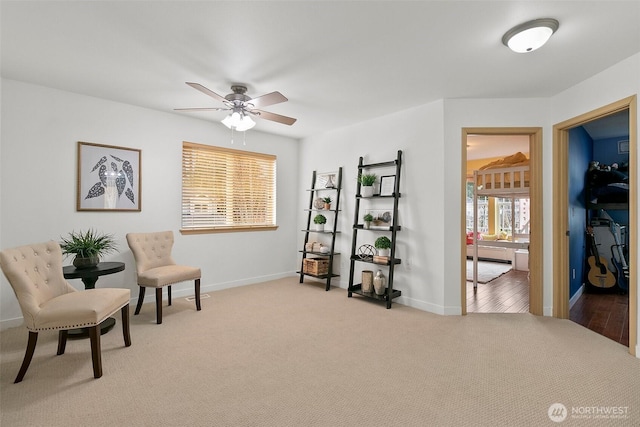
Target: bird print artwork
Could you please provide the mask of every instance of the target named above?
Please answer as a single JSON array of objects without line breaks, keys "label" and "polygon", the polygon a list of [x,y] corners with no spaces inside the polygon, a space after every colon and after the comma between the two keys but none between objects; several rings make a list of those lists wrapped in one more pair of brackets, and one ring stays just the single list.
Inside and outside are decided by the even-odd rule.
[{"label": "bird print artwork", "polygon": [[134,170],[133,166],[129,160],[125,160],[112,154],[107,154],[100,157],[91,170],[90,175],[97,171],[97,180],[86,193],[85,200],[100,197],[105,197],[104,208],[116,208],[123,193],[126,199],[134,205],[136,204],[136,196],[133,190],[134,184]]}]

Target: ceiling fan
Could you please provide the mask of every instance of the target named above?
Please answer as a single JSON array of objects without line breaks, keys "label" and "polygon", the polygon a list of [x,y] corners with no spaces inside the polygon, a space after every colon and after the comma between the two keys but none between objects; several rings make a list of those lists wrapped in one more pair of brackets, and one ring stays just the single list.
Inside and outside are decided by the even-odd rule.
[{"label": "ceiling fan", "polygon": [[221,122],[231,129],[242,131],[252,128],[255,124],[250,117],[253,116],[272,121],[288,125],[294,124],[297,119],[261,110],[260,108],[271,105],[287,101],[288,99],[280,93],[276,91],[259,97],[253,98],[246,95],[247,87],[242,85],[232,85],[230,89],[234,92],[223,97],[198,83],[186,82],[186,84],[223,103],[225,107],[215,108],[177,108],[176,111],[230,111],[230,114]]}]

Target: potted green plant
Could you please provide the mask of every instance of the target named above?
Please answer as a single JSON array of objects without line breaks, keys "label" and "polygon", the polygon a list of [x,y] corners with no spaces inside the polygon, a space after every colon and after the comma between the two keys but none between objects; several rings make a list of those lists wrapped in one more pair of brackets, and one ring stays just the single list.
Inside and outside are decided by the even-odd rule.
[{"label": "potted green plant", "polygon": [[324,208],[325,210],[329,210],[331,209],[331,205],[332,201],[331,197],[325,197],[322,199],[324,203]]},{"label": "potted green plant", "polygon": [[380,236],[382,237],[379,237],[375,240],[374,245],[377,250],[377,254],[380,256],[390,256],[391,241],[388,237],[384,236]]},{"label": "potted green plant", "polygon": [[369,229],[370,228],[371,220],[372,222],[374,218],[373,217],[370,213],[366,213],[363,218],[364,222],[364,227],[365,229]]},{"label": "potted green plant", "polygon": [[323,231],[324,229],[324,224],[325,224],[327,220],[325,216],[321,214],[317,214],[314,218],[313,221],[315,225],[315,230],[318,231]]},{"label": "potted green plant", "polygon": [[63,237],[60,244],[63,254],[68,255],[75,255],[73,265],[77,268],[88,268],[97,265],[100,260],[100,257],[117,250],[117,246],[112,234],[99,233],[92,229],[83,232],[78,232],[72,231],[67,238]]},{"label": "potted green plant", "polygon": [[361,186],[361,193],[362,197],[369,197],[373,196],[373,186],[376,182],[377,176],[376,174],[361,174],[358,179]]}]

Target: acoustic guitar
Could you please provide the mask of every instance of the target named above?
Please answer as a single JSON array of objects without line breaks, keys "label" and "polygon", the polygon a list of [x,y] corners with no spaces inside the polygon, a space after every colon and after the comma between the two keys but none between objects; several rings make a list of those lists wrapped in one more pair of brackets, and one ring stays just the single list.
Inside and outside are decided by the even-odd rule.
[{"label": "acoustic guitar", "polygon": [[587,277],[590,284],[596,287],[605,288],[613,287],[616,283],[616,278],[611,271],[607,268],[608,263],[605,257],[599,256],[592,226],[587,226],[587,233],[590,237],[591,247],[593,255],[588,258],[589,269]]}]

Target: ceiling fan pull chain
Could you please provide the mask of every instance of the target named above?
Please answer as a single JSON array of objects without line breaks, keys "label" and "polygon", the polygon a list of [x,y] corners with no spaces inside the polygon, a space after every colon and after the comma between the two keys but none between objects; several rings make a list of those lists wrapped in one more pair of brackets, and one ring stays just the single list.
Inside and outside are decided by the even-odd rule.
[{"label": "ceiling fan pull chain", "polygon": [[234,129],[232,126],[231,131],[231,144],[234,144]]}]

